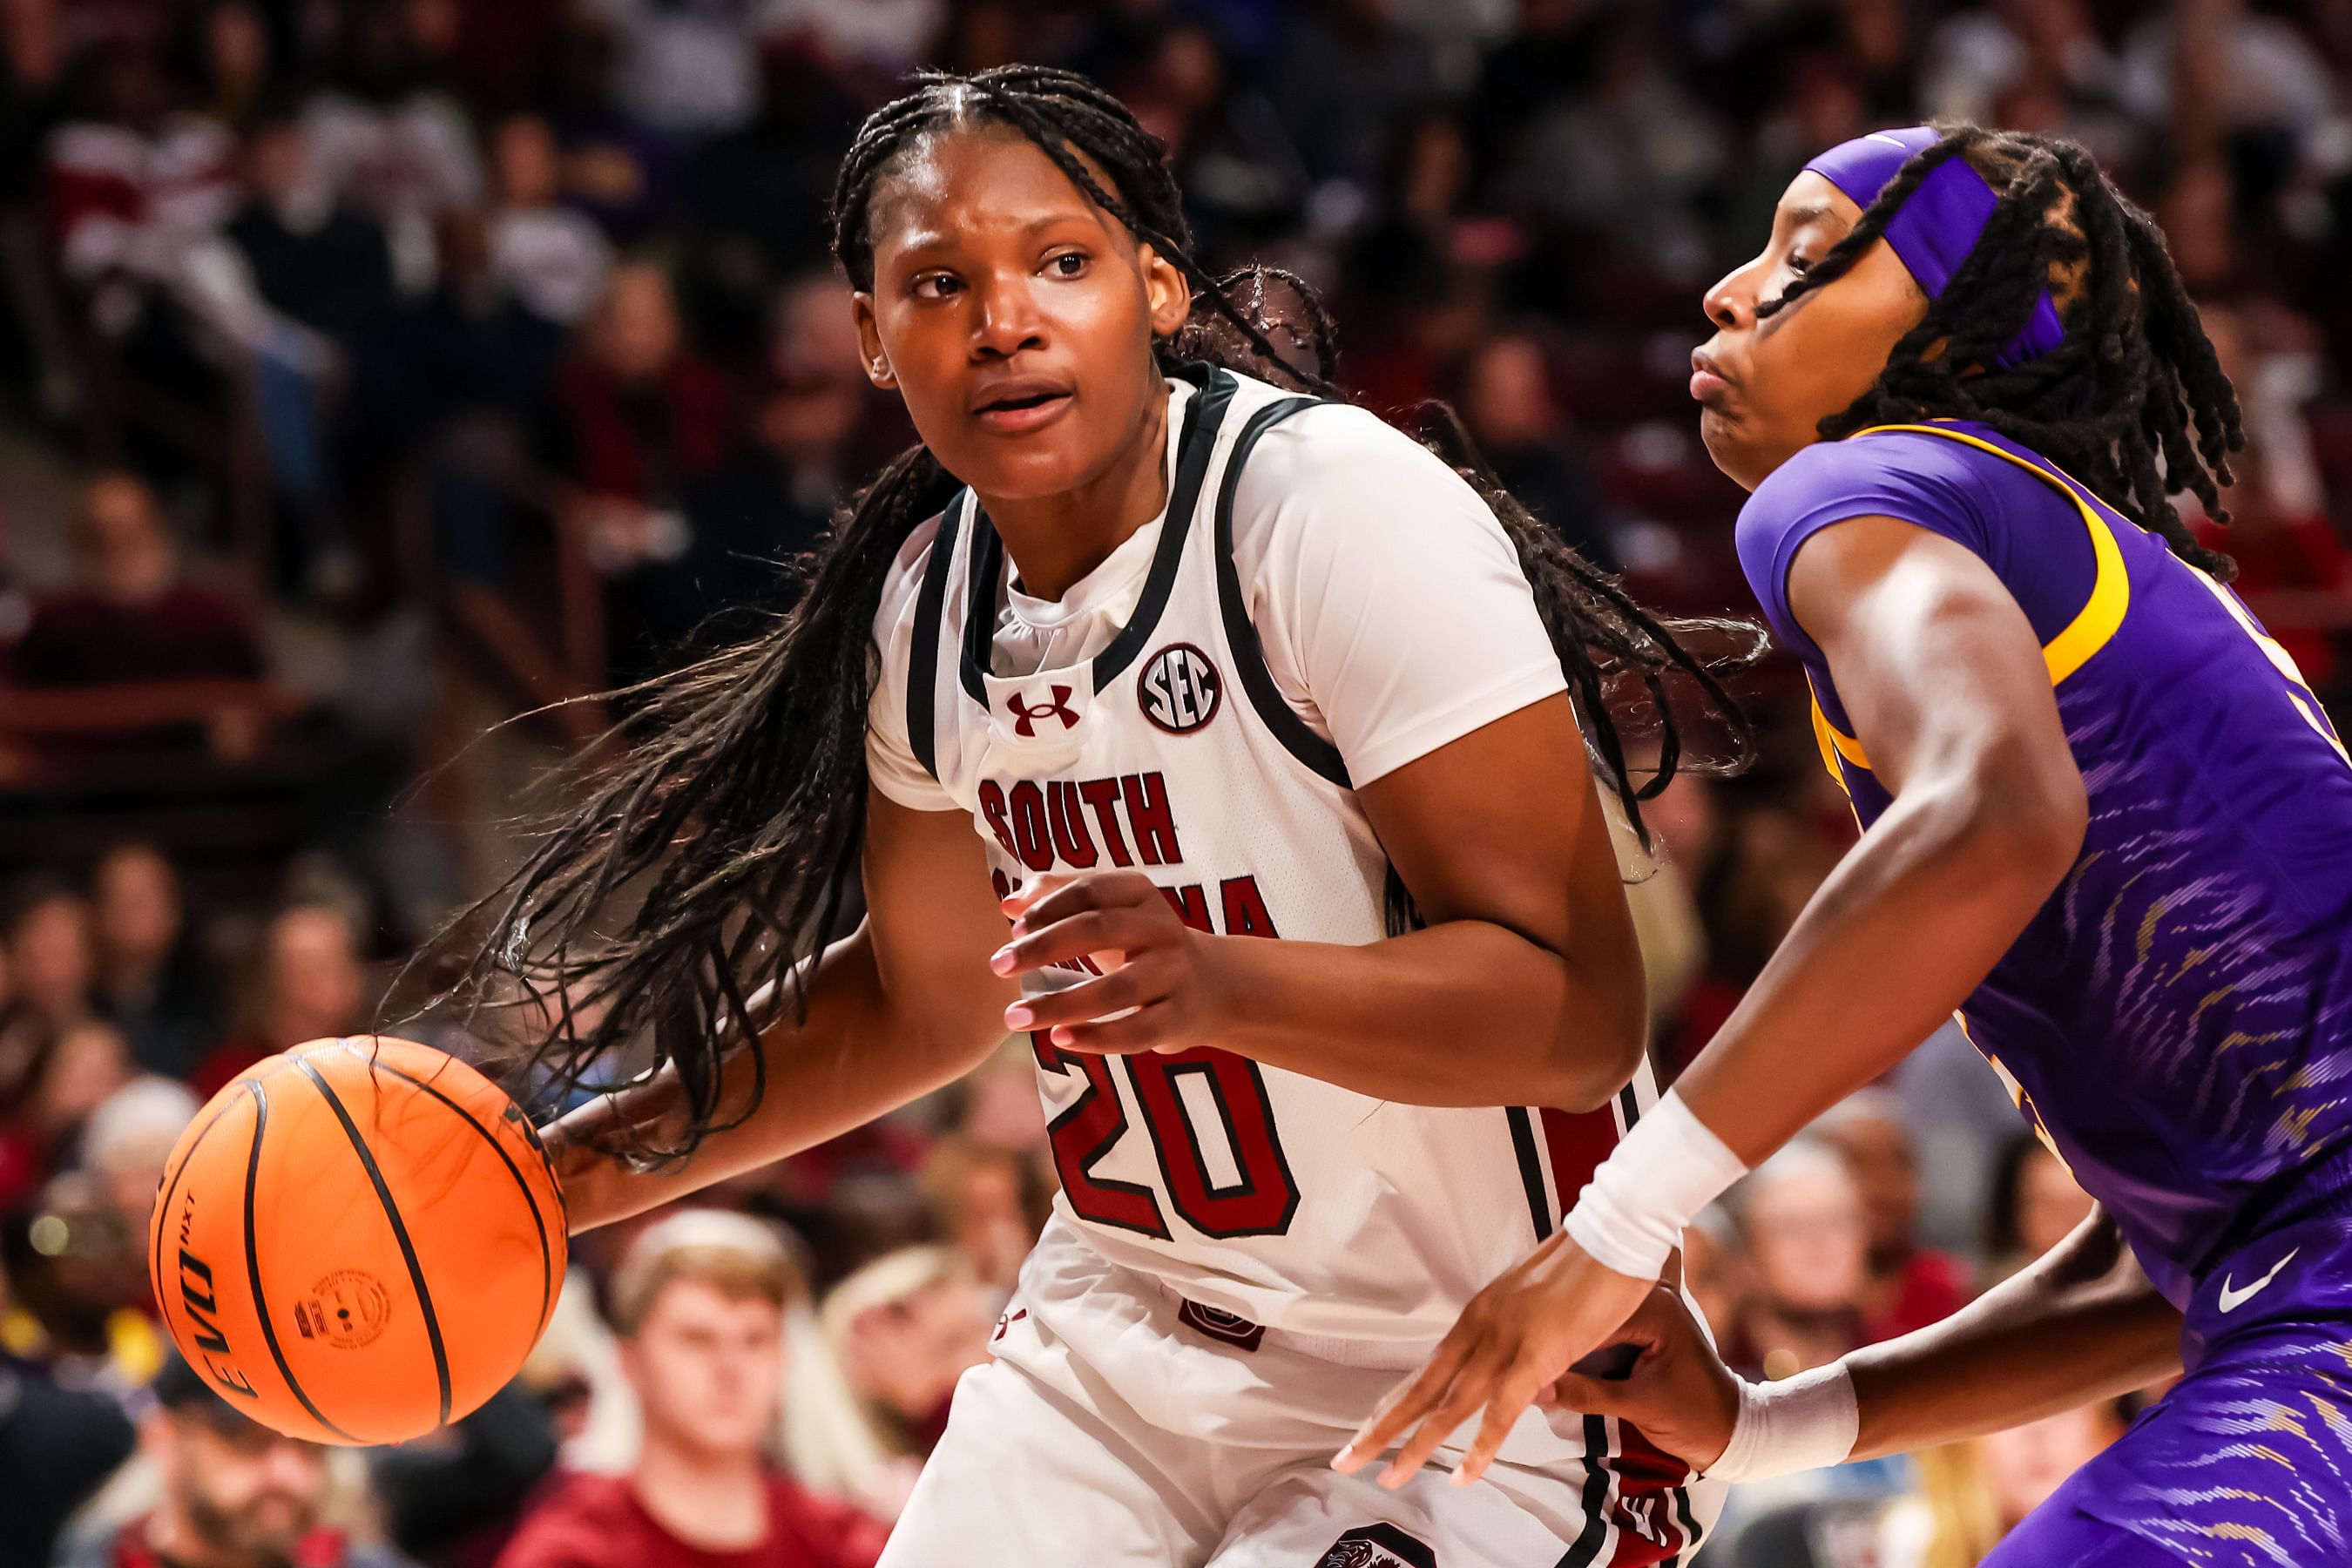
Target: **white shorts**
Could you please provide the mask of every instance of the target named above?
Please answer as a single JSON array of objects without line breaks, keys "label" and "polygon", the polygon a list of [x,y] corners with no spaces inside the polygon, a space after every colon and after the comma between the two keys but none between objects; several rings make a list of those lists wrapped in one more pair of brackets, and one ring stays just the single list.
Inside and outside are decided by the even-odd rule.
[{"label": "white shorts", "polygon": [[[1366,1366],[1302,1348],[1277,1331],[1255,1331],[1188,1308],[1152,1279],[1110,1265],[1057,1219],[1048,1225],[993,1344],[994,1359],[967,1373],[957,1388],[949,1425],[890,1540],[881,1568],[1556,1568],[1683,1564],[1721,1510],[1722,1486],[1686,1479],[1680,1468],[1598,1417],[1529,1411],[1486,1476],[1468,1489],[1450,1484],[1454,1447],[1396,1492],[1378,1487],[1375,1468],[1349,1478],[1329,1468],[1331,1456],[1403,1373],[1393,1347],[1367,1347]],[[1588,1432],[1602,1453],[1597,1466],[1584,1458]]]}]

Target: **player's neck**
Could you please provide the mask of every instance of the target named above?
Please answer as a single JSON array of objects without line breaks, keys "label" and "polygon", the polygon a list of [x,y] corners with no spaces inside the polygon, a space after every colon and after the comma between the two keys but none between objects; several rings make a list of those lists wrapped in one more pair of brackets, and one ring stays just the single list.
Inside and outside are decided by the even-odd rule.
[{"label": "player's neck", "polygon": [[1071,490],[1015,500],[980,495],[981,503],[1003,542],[1024,592],[1044,600],[1057,600],[1130,537],[1160,514],[1167,501],[1166,449],[1170,399],[1150,399],[1137,432],[1110,463]]},{"label": "player's neck", "polygon": [[639,1502],[667,1531],[688,1545],[712,1552],[742,1551],[761,1544],[769,1533],[766,1478],[757,1451],[719,1454],[661,1441],[648,1435],[629,1483]]}]

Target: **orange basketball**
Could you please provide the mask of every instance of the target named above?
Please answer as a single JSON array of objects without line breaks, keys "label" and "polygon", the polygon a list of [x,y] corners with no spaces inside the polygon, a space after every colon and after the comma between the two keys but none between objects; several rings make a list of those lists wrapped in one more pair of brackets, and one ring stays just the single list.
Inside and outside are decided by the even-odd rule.
[{"label": "orange basketball", "polygon": [[278,1431],[322,1443],[376,1444],[412,1438],[473,1412],[515,1373],[545,1325],[564,1276],[567,1231],[559,1187],[521,1110],[473,1067],[418,1043],[376,1036],[318,1041],[257,1064],[205,1107],[171,1152],[151,1226],[151,1279],[168,1330],[184,1356],[235,1406]]}]

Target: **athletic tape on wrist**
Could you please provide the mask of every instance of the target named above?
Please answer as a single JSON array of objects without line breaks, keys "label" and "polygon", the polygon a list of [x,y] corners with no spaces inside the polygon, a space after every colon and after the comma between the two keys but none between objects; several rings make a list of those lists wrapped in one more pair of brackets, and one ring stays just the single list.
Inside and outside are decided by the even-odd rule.
[{"label": "athletic tape on wrist", "polygon": [[1611,1269],[1637,1279],[1656,1279],[1688,1222],[1748,1171],[1746,1164],[1687,1108],[1676,1092],[1670,1092],[1641,1121],[1593,1173],[1562,1227],[1586,1254]]},{"label": "athletic tape on wrist", "polygon": [[1784,1380],[1758,1384],[1741,1382],[1741,1402],[1732,1436],[1723,1456],[1704,1472],[1709,1478],[1736,1482],[1765,1479],[1839,1464],[1850,1458],[1858,1437],[1859,1410],[1852,1379],[1842,1361]]}]

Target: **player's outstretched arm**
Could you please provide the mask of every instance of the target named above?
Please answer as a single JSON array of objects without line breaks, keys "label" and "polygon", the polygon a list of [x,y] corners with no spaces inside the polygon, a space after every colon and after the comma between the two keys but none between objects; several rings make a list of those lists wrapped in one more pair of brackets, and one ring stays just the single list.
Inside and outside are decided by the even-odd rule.
[{"label": "player's outstretched arm", "polygon": [[[1822,1465],[1911,1451],[2011,1427],[2147,1386],[2180,1370],[2180,1316],[2144,1277],[2111,1220],[2096,1212],[2050,1253],[1942,1322],[1851,1353],[1837,1365],[1778,1384],[1747,1384],[1723,1365],[1678,1298],[1659,1287],[1618,1336],[1640,1353],[1622,1380],[1566,1374],[1544,1395],[1548,1404],[1632,1420],[1654,1441],[1699,1471],[1732,1480],[1759,1479]],[[1850,1383],[1850,1402],[1831,1388],[1841,1376]]]},{"label": "player's outstretched arm", "polygon": [[1964,1001],[2032,920],[2078,854],[2087,818],[2086,793],[2063,731],[2038,638],[2015,601],[1982,559],[1950,539],[1890,518],[1864,517],[1824,528],[1806,541],[1788,575],[1790,607],[1824,654],[1877,776],[1895,798],[1813,897],[1747,996],[1667,1098],[1604,1163],[1559,1232],[1475,1297],[1422,1373],[1383,1405],[1337,1462],[1353,1470],[1396,1445],[1384,1483],[1400,1486],[1470,1417],[1485,1415],[1460,1468],[1475,1479],[1538,1391],[1597,1346],[1639,1306],[1690,1215],[1833,1104],[1897,1063]]},{"label": "player's outstretched arm", "polygon": [[543,1131],[563,1186],[571,1229],[576,1232],[622,1219],[837,1135],[956,1079],[983,1058],[1003,1037],[1003,1013],[1016,989],[990,972],[988,955],[1003,942],[1006,921],[992,891],[983,853],[965,813],[913,811],[873,792],[867,807],[863,873],[869,913],[858,931],[820,954],[810,980],[804,1022],[779,1021],[726,1065],[720,1121],[751,1104],[756,1056],[765,1063],[764,1089],[747,1121],[707,1137],[690,1160],[648,1173],[617,1156],[631,1135],[657,1148],[672,1136],[681,1100],[669,1071],[583,1106]]}]

